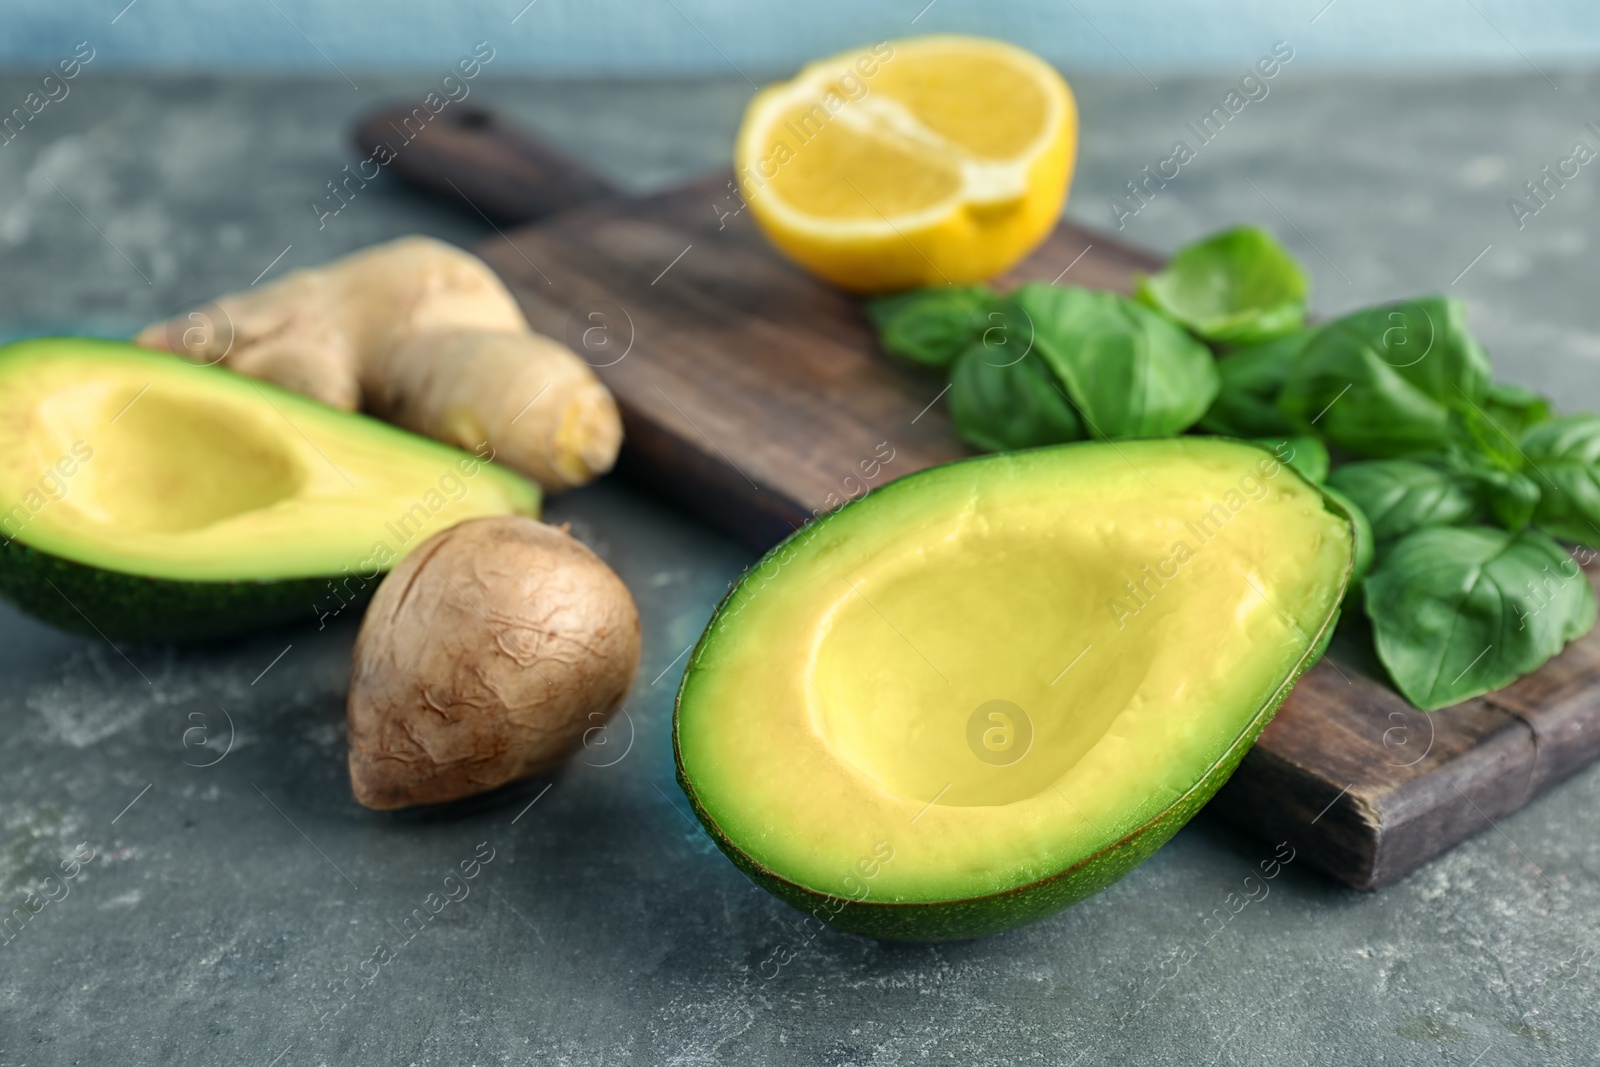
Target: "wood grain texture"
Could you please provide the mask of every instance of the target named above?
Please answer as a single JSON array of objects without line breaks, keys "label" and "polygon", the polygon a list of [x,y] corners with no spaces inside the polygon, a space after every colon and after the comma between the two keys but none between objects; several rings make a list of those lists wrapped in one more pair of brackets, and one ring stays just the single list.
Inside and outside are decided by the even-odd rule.
[{"label": "wood grain texture", "polygon": [[[484,243],[476,250],[508,281],[536,329],[563,339],[592,363],[619,400],[627,433],[622,466],[632,477],[757,547],[768,547],[817,514],[892,478],[970,454],[951,430],[938,377],[884,355],[854,300],[815,280],[772,252],[747,214],[729,215],[727,174],[664,195],[591,204]],[[1354,888],[1371,889],[1390,883],[1505,816],[1600,755],[1600,634],[1590,634],[1536,674],[1498,693],[1426,716],[1376,679],[1382,671],[1333,654],[1305,676],[1214,804],[1213,810],[1275,841],[1287,838],[1305,859]],[[1156,269],[1160,259],[1106,236],[1066,224],[1001,284],[1058,280],[1127,292],[1135,271]]]}]

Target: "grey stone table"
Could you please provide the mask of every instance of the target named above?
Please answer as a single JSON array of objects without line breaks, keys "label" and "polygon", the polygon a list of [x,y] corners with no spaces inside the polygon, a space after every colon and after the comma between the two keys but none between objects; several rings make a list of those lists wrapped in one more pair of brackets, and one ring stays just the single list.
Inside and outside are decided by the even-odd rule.
[{"label": "grey stone table", "polygon": [[[909,948],[796,928],[798,915],[742,879],[695,827],[672,780],[668,720],[684,653],[724,589],[753,556],[623,483],[608,482],[550,505],[629,582],[643,610],[644,667],[622,720],[557,776],[448,811],[375,815],[352,802],[344,772],[343,703],[355,617],[207,649],[122,645],[62,635],[0,608],[0,895],[9,907],[83,842],[95,853],[72,889],[0,945],[0,1064],[1003,1064],[1590,1064],[1599,1043],[1600,770],[1585,773],[1431,866],[1376,896],[1349,892],[1292,863],[1259,901],[1224,923],[1201,924],[1274,848],[1203,816],[1125,882],[1049,922],[980,942]],[[1278,231],[1310,266],[1322,312],[1427,289],[1460,293],[1505,375],[1552,393],[1565,408],[1600,407],[1600,302],[1594,295],[1597,168],[1584,167],[1519,226],[1505,201],[1582,140],[1599,147],[1600,79],[1582,71],[1332,77],[1290,65],[1126,225],[1125,236],[1164,249],[1223,224],[1255,219]],[[354,157],[344,137],[354,115],[381,102],[420,99],[436,78],[135,79],[91,67],[0,151],[0,333],[127,332],[188,302],[410,230],[470,243],[488,232],[479,218],[378,180],[319,228],[311,203]],[[473,92],[521,117],[633,190],[655,189],[721,161],[749,88],[743,84],[557,85],[484,76]],[[1109,199],[1227,94],[1229,78],[1076,78],[1087,130],[1070,213],[1094,225],[1113,223]],[[404,922],[474,853],[490,856],[461,898],[408,938]],[[0,112],[21,101],[34,77],[0,77]],[[795,955],[774,977],[764,963],[782,945]]]}]

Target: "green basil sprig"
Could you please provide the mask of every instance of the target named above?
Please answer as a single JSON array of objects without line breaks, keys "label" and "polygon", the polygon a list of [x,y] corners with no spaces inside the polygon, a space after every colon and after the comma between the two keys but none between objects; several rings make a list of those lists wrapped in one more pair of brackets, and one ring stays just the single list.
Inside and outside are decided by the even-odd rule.
[{"label": "green basil sprig", "polygon": [[1012,293],[1012,301],[1031,321],[1034,348],[1051,368],[1094,437],[1109,439],[1173,435],[1191,427],[1207,410],[1220,387],[1216,364],[1208,349],[1170,321],[1140,304],[1112,292],[1030,283]]},{"label": "green basil sprig", "polygon": [[1482,510],[1493,522],[1508,530],[1519,530],[1529,525],[1542,496],[1541,486],[1523,470],[1521,462],[1511,465],[1479,452],[1457,449],[1447,454],[1444,463],[1474,486]]},{"label": "green basil sprig", "polygon": [[1297,261],[1263,228],[1242,225],[1213,235],[1181,248],[1162,271],[1136,279],[1136,297],[1189,329],[1196,337],[1215,342],[1253,345],[1297,330],[1304,322],[1308,281]]},{"label": "green basil sprig", "polygon": [[867,301],[865,309],[878,331],[880,343],[887,350],[915,362],[934,367],[948,367],[973,344],[982,340],[987,330],[1000,324],[1003,313],[1000,298],[983,285],[922,289]]},{"label": "green basil sprig", "polygon": [[951,378],[949,403],[952,420],[963,440],[986,451],[1003,451],[1078,440],[1086,436],[1082,421],[1038,353],[1023,353],[1005,361],[1006,350],[978,343],[971,346],[956,362]]},{"label": "green basil sprig", "polygon": [[1533,522],[1547,533],[1571,542],[1589,545],[1600,544],[1600,416],[1586,414],[1555,419],[1537,424],[1525,431],[1521,438],[1520,447],[1528,465],[1524,472],[1541,492],[1533,514]]},{"label": "green basil sprig", "polygon": [[1400,693],[1422,710],[1435,710],[1501,687],[1536,669],[1593,625],[1597,614],[1594,590],[1572,557],[1550,537],[1533,530],[1513,532],[1480,526],[1421,528],[1403,537],[1381,560],[1364,584],[1365,610],[1372,624],[1378,655]]},{"label": "green basil sprig", "polygon": [[1277,339],[1237,350],[1218,359],[1217,366],[1220,382],[1219,393],[1199,425],[1207,431],[1228,436],[1253,437],[1300,433],[1300,425],[1278,406],[1278,398],[1294,364],[1315,330],[1303,329]]},{"label": "green basil sprig", "polygon": [[1329,484],[1341,491],[1359,506],[1371,521],[1375,538],[1379,543],[1388,544],[1420,528],[1431,526],[1452,526],[1472,521],[1479,507],[1472,485],[1460,476],[1434,466],[1411,460],[1378,460],[1352,463],[1339,467],[1329,475]]},{"label": "green basil sprig", "polygon": [[1454,299],[1434,296],[1357,311],[1324,325],[1308,342],[1290,370],[1278,403],[1292,419],[1349,452],[1371,457],[1394,457],[1441,448],[1452,439],[1452,412],[1483,402],[1489,387],[1489,362],[1482,348],[1466,328],[1464,306]]}]

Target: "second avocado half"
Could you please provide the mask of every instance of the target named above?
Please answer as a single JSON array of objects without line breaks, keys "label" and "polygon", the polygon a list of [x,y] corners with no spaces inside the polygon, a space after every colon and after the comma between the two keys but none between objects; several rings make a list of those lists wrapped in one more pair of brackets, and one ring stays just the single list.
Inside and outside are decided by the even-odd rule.
[{"label": "second avocado half", "polygon": [[991,934],[1044,917],[1115,882],[1167,841],[1223,784],[1290,689],[1327,646],[1353,568],[1353,529],[1342,505],[1258,446],[1219,438],[1187,438],[1079,444],[977,458],[913,474],[803,528],[750,569],[722,603],[691,656],[678,697],[674,733],[679,781],[711,837],[744,873],[797,908],[843,929],[883,939],[937,941]]}]

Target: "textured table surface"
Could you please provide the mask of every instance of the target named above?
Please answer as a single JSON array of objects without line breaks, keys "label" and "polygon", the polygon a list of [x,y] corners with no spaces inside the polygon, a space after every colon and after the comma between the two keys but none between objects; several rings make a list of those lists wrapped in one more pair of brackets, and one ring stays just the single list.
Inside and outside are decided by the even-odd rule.
[{"label": "textured table surface", "polygon": [[[619,482],[562,497],[548,509],[620,571],[641,604],[645,660],[625,717],[559,775],[447,813],[374,814],[354,804],[344,776],[343,703],[355,617],[201,651],[66,637],[0,608],[0,722],[7,765],[0,777],[0,894],[10,907],[83,842],[95,853],[71,889],[0,945],[0,1064],[988,1064],[1589,1063],[1600,1040],[1600,770],[1590,770],[1402,883],[1373,896],[1343,890],[1292,861],[1234,912],[1274,847],[1203,816],[1124,883],[1043,924],[984,941],[931,947],[892,946],[796,927],[799,916],[737,875],[693,824],[671,777],[670,707],[684,652],[749,553]],[[1275,229],[1310,267],[1320,312],[1429,289],[1460,293],[1504,376],[1547,390],[1566,408],[1600,407],[1600,303],[1594,296],[1597,173],[1587,165],[1519,228],[1505,201],[1581,141],[1600,148],[1600,77],[1576,71],[1333,76],[1290,67],[1133,218],[1123,235],[1163,250],[1221,225],[1252,219]],[[320,227],[311,203],[354,157],[344,135],[359,110],[427,93],[432,79],[133,79],[92,67],[0,151],[0,333],[127,332],[186,303],[404,232],[423,231],[465,244],[492,232],[469,210],[423,202],[380,178]],[[525,119],[635,192],[659,188],[722,160],[749,86],[740,83],[566,86],[483,78],[474,94]],[[1229,91],[1227,78],[1077,79],[1087,134],[1069,213],[1098,227],[1113,224],[1108,199]],[[492,851],[468,890],[410,938],[403,925],[459,862]],[[23,100],[34,78],[0,76],[0,104]]]}]

